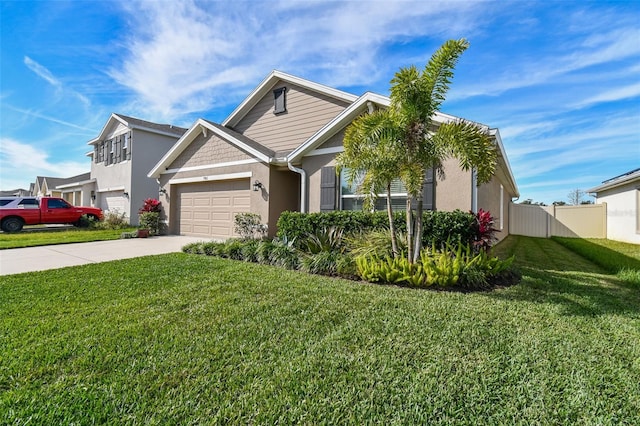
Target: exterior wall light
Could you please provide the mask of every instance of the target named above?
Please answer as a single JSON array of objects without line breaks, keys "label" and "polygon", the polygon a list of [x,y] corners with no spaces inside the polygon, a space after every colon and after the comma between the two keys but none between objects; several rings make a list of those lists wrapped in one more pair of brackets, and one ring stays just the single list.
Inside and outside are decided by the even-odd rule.
[{"label": "exterior wall light", "polygon": [[262,183],[260,181],[256,180],[253,185],[253,191],[258,191],[264,187]]}]

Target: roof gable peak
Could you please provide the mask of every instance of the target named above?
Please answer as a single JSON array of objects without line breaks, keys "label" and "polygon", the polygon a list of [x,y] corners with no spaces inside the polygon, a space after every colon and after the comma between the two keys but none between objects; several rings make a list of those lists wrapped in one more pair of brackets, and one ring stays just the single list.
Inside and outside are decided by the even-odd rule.
[{"label": "roof gable peak", "polygon": [[273,70],[239,105],[221,124],[226,127],[234,127],[278,82],[283,81],[292,84],[341,100],[351,103],[358,99],[356,95],[296,76],[277,70]]}]

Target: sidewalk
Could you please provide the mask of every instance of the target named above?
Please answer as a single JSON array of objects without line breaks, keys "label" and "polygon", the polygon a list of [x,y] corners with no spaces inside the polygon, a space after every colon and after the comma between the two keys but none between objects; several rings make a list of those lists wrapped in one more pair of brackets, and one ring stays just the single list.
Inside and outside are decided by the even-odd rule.
[{"label": "sidewalk", "polygon": [[179,252],[184,245],[194,242],[206,240],[203,238],[171,235],[147,238],[126,239],[92,242],[54,245],[0,250],[0,275],[7,275],[19,273],[55,269],[65,267],[152,255],[175,252]]}]

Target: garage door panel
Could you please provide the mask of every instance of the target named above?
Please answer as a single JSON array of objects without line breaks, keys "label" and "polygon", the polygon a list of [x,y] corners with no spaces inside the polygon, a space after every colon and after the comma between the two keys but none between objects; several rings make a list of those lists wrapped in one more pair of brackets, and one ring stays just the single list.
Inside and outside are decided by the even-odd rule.
[{"label": "garage door panel", "polygon": [[236,213],[249,212],[250,208],[250,183],[248,178],[241,180],[210,182],[178,185],[178,192],[178,216],[180,233],[186,235],[200,236],[221,239],[226,239],[233,236],[233,224]]},{"label": "garage door panel", "polygon": [[218,221],[227,222],[231,220],[232,218],[232,214],[228,212],[212,212],[211,215],[211,220],[214,221]]},{"label": "garage door panel", "polygon": [[210,220],[210,212],[206,211],[194,211],[192,215],[192,220],[197,221],[206,221]]},{"label": "garage door panel", "polygon": [[212,205],[212,201],[211,197],[207,197],[200,195],[202,196],[195,197],[193,201],[193,207],[209,207]]},{"label": "garage door panel", "polygon": [[249,207],[250,205],[250,198],[247,196],[235,196],[233,200],[233,205],[236,206],[244,206]]},{"label": "garage door panel", "polygon": [[230,237],[232,233],[232,232],[226,225],[226,223],[216,225],[215,223],[211,225],[211,232],[215,234]]}]

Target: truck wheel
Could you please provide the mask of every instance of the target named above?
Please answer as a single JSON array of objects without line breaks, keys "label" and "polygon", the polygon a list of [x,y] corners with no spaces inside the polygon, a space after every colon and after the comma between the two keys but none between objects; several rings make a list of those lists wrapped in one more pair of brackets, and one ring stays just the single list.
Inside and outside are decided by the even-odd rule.
[{"label": "truck wheel", "polygon": [[22,220],[18,218],[6,218],[2,223],[2,229],[6,232],[18,232],[22,229],[24,224]]}]

